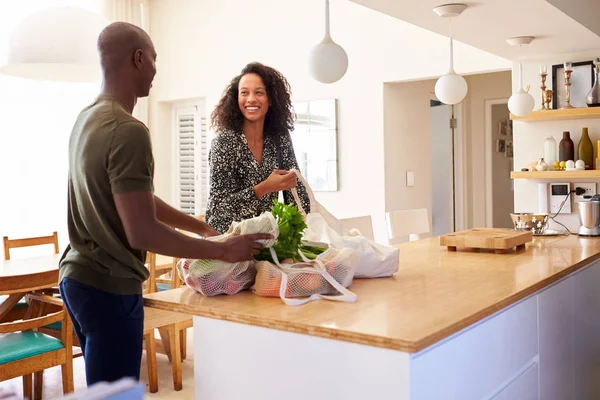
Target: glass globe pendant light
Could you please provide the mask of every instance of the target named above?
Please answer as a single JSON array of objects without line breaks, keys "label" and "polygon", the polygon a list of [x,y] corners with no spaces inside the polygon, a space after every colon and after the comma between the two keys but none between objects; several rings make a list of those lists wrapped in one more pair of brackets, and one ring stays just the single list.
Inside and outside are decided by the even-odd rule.
[{"label": "glass globe pendant light", "polygon": [[344,76],[348,67],[348,58],[344,49],[339,45],[333,41],[330,35],[330,25],[329,0],[325,0],[325,35],[321,43],[320,43],[313,48],[309,56],[309,71],[314,80],[327,84],[336,82]]},{"label": "glass globe pendant light", "polygon": [[78,7],[65,6],[44,9],[31,15],[23,20],[17,27],[11,37],[6,59],[0,62],[0,73],[24,78],[70,82],[91,82],[100,80],[100,68],[96,45],[98,35],[108,23],[101,15]]},{"label": "glass globe pendant light", "polygon": [[[508,107],[510,112],[517,117],[523,117],[532,112],[535,106],[535,101],[531,94],[530,94],[523,89],[523,73],[521,60],[519,60],[519,79],[518,77],[519,86],[517,92],[512,94],[513,95],[509,98]],[[533,41],[535,37],[527,36],[522,37],[517,37],[506,40],[510,45],[514,46],[519,45],[517,46],[527,45]]]},{"label": "glass globe pendant light", "polygon": [[467,84],[465,79],[454,71],[453,62],[453,49],[452,26],[452,18],[460,15],[469,7],[464,4],[448,4],[436,7],[433,11],[442,17],[450,19],[450,63],[448,72],[437,80],[435,87],[435,93],[437,97],[442,103],[450,105],[458,104],[465,98],[468,89]]}]

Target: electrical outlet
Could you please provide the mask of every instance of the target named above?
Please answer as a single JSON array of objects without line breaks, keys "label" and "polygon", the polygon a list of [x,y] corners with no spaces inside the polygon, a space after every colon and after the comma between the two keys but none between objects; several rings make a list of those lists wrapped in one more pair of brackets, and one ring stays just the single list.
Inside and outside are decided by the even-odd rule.
[{"label": "electrical outlet", "polygon": [[586,190],[584,194],[579,196],[575,195],[574,196],[575,201],[579,202],[580,201],[584,200],[584,197],[588,196],[592,196],[596,194],[596,183],[573,183],[573,189],[580,187]]}]

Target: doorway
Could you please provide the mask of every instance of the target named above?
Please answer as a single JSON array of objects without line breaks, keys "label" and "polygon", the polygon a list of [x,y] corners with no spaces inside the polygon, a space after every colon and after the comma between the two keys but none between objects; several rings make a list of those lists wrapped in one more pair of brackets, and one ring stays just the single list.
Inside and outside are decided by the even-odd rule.
[{"label": "doorway", "polygon": [[496,228],[514,228],[510,215],[514,210],[514,183],[510,176],[513,166],[513,144],[512,123],[508,106],[508,99],[486,100],[486,226]]},{"label": "doorway", "polygon": [[461,203],[460,199],[462,191],[458,186],[462,172],[462,163],[458,162],[461,152],[460,117],[462,109],[460,105],[450,106],[442,103],[435,99],[430,99],[431,154],[432,211],[432,235],[437,236],[458,230],[457,226],[463,225],[456,219],[461,210],[457,211],[456,206]]}]

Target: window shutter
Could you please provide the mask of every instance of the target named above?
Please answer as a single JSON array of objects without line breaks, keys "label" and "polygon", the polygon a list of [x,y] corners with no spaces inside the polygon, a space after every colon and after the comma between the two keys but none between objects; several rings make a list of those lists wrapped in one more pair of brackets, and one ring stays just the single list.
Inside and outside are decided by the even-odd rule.
[{"label": "window shutter", "polygon": [[208,162],[209,148],[207,136],[207,122],[206,117],[200,117],[200,130],[199,147],[200,151],[199,164],[199,191],[200,197],[199,201],[200,205],[199,213],[205,214],[207,206],[209,187],[209,164]]},{"label": "window shutter", "polygon": [[177,137],[176,184],[176,192],[177,202],[181,211],[190,215],[204,214],[207,206],[209,183],[209,175],[208,158],[209,146],[207,136],[207,122],[206,117],[200,114],[200,107],[196,106],[175,108]]},{"label": "window shutter", "polygon": [[177,115],[178,145],[178,181],[177,179],[178,188],[177,192],[179,207],[185,214],[194,215],[196,212],[196,203],[195,154],[195,115],[192,113],[182,113]]}]

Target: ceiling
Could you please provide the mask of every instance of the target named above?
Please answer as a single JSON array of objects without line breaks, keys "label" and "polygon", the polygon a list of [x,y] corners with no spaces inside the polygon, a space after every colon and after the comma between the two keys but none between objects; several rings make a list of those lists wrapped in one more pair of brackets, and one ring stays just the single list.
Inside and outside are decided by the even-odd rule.
[{"label": "ceiling", "polygon": [[[460,16],[453,19],[452,23],[453,37],[459,41],[507,59],[532,59],[567,54],[583,53],[600,49],[600,37],[575,20],[576,17],[584,22],[582,17],[600,14],[600,1],[578,0],[559,1],[561,9],[549,3],[557,0],[475,0],[463,2],[470,7]],[[448,36],[449,30],[448,19],[440,17],[432,11],[435,7],[446,3],[442,0],[349,0],[353,2],[394,17],[406,22],[443,35]],[[507,44],[506,39],[517,36],[535,36],[536,40],[529,45],[520,49]],[[589,12],[581,11],[584,4]]]}]

